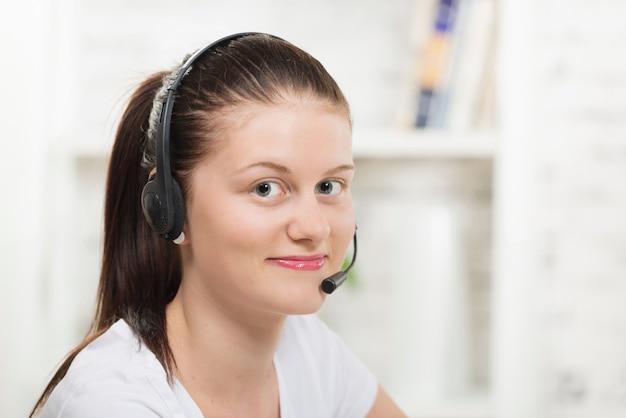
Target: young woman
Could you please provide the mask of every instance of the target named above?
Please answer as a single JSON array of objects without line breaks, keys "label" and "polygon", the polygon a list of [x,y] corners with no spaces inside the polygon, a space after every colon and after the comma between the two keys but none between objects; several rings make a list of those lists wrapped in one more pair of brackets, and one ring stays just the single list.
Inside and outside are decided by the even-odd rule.
[{"label": "young woman", "polygon": [[336,336],[313,315],[322,305],[326,295],[320,288],[321,281],[339,271],[356,229],[350,189],[354,169],[351,151],[351,121],[348,103],[333,79],[316,59],[282,39],[263,34],[240,34],[225,38],[199,51],[174,71],[155,74],[143,82],[132,96],[118,128],[110,162],[105,208],[104,250],[96,316],[89,337],[73,350],[54,376],[32,412],[42,417],[383,417],[404,416],[367,369],[352,356]]}]

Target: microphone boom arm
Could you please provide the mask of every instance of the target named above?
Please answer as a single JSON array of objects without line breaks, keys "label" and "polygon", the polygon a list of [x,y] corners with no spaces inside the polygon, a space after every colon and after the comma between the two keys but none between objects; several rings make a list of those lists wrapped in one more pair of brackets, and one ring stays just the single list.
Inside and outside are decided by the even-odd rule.
[{"label": "microphone boom arm", "polygon": [[336,289],[339,286],[346,280],[355,263],[357,254],[357,242],[356,227],[355,232],[353,238],[353,250],[352,259],[348,267],[344,271],[340,271],[327,278],[322,281],[321,288],[324,292],[328,294],[332,294]]}]

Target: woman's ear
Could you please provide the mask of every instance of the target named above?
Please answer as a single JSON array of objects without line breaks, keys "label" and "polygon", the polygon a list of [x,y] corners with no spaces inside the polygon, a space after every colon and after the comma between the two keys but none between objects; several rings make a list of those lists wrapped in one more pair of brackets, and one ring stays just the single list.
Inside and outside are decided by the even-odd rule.
[{"label": "woman's ear", "polygon": [[151,171],[150,170],[148,181],[149,179],[149,181],[153,179],[156,174],[157,170],[155,166]]}]

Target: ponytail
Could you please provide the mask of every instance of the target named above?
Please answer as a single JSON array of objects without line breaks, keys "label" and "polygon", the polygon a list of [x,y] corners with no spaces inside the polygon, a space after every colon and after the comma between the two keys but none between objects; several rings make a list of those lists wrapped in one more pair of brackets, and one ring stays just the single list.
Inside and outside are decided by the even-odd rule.
[{"label": "ponytail", "polygon": [[55,373],[29,416],[35,416],[56,386],[65,376],[72,362],[84,347],[101,335],[119,319],[124,319],[163,365],[170,379],[175,362],[167,339],[165,309],[176,293],[181,279],[181,261],[179,249],[176,245],[159,237],[149,226],[144,218],[141,206],[141,192],[151,171],[141,164],[147,144],[146,135],[149,117],[156,92],[162,85],[166,72],[153,74],[141,84],[131,97],[118,128],[109,163],[104,210],[104,240],[102,266],[98,290],[96,314],[87,337],[71,351]]},{"label": "ponytail", "polygon": [[107,329],[119,319],[124,319],[169,371],[172,360],[172,355],[167,342],[165,323],[165,308],[175,295],[181,281],[181,263],[179,250],[176,245],[159,237],[149,226],[144,217],[141,205],[141,192],[152,169],[141,165],[147,141],[145,134],[148,128],[148,121],[156,91],[161,87],[165,73],[158,73],[145,80],[133,95],[120,123],[112,151],[107,181],[104,217],[104,244],[102,269],[99,286],[97,312],[92,331],[96,333]]}]

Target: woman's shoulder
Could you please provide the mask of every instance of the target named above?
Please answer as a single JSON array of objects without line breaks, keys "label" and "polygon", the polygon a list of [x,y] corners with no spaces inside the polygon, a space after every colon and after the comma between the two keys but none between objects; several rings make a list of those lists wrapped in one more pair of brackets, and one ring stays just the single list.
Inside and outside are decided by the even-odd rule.
[{"label": "woman's shoulder", "polygon": [[143,374],[147,373],[162,374],[165,378],[165,372],[153,353],[142,343],[140,338],[135,334],[125,321],[119,320],[104,333],[88,345],[76,356],[65,377],[66,381],[74,386],[79,386],[94,381],[103,382],[116,379],[127,379],[134,374]]},{"label": "woman's shoulder", "polygon": [[76,356],[66,374],[51,394],[42,411],[41,417],[75,417],[82,416],[99,417],[122,416],[154,416],[156,411],[162,416],[173,416],[171,409],[178,407],[172,389],[168,383],[165,371],[154,355],[141,341],[124,321],[120,320],[102,335],[87,346]]}]

